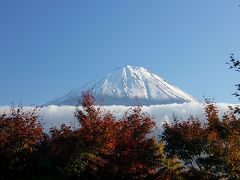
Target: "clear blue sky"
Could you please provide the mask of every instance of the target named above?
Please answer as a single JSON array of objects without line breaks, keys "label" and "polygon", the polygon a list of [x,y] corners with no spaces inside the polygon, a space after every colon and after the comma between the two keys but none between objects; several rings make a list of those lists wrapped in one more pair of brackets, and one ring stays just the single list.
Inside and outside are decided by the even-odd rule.
[{"label": "clear blue sky", "polygon": [[70,89],[79,87],[88,81],[95,80],[103,77],[117,67],[121,67],[128,64],[145,67],[168,80],[187,92],[203,100],[203,94],[207,97],[215,97],[217,102],[237,102],[236,98],[231,96],[235,89],[234,85],[239,79],[239,73],[229,70],[225,62],[229,60],[229,54],[234,53],[240,58],[240,13],[239,0],[201,0],[197,1],[189,0],[108,0],[73,0],[69,1],[55,0],[41,0],[37,1],[29,0],[0,0],[0,105],[6,105],[11,103],[36,104],[42,104],[69,91]]}]

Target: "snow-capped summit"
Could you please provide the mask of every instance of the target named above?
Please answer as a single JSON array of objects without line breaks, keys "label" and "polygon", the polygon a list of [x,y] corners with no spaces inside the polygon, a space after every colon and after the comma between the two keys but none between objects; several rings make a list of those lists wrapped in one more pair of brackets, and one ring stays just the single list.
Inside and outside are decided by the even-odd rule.
[{"label": "snow-capped summit", "polygon": [[110,105],[150,105],[161,104],[182,103],[187,102],[198,101],[198,100],[162,78],[150,72],[146,69],[142,67],[136,67],[129,65],[125,67],[116,69],[101,80],[95,83],[89,83],[82,87],[78,89],[74,89],[64,96],[53,100],[47,103],[46,105],[78,105],[81,98],[82,92],[86,91],[90,91],[95,98],[97,104]]}]

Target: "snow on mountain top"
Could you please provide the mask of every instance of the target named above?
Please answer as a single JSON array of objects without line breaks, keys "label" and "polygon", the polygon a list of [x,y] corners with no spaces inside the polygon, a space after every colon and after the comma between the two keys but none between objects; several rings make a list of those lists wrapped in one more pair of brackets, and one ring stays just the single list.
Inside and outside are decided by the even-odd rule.
[{"label": "snow on mountain top", "polygon": [[89,90],[95,97],[98,104],[111,105],[129,105],[138,104],[143,105],[166,104],[176,103],[193,102],[198,101],[198,100],[162,78],[142,67],[136,67],[129,65],[125,67],[116,69],[110,73],[104,78],[96,83],[90,83],[81,88],[72,90],[64,96],[53,100],[45,105],[77,105],[81,97],[82,92]]}]

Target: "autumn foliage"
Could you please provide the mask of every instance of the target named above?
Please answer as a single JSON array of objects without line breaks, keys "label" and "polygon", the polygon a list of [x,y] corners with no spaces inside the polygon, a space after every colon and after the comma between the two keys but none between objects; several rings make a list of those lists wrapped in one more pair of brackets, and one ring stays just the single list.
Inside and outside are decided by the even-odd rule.
[{"label": "autumn foliage", "polygon": [[[76,109],[75,115],[79,123],[80,127],[76,129],[63,124],[60,128],[53,127],[48,134],[45,134],[36,114],[36,110],[30,111],[25,111],[21,108],[12,107],[10,114],[2,114],[0,121],[0,179],[103,179],[156,179],[164,177],[168,179],[177,171],[170,171],[172,167],[167,165],[172,161],[167,161],[163,151],[163,144],[159,145],[151,133],[155,125],[153,118],[149,115],[142,112],[140,107],[129,109],[119,120],[110,113],[103,110],[94,104],[94,98],[89,94],[84,94],[81,109]],[[173,163],[179,163],[174,158]]]},{"label": "autumn foliage", "polygon": [[233,107],[220,118],[216,104],[207,99],[205,103],[205,120],[190,116],[186,121],[180,121],[175,115],[173,123],[164,123],[161,138],[157,140],[153,135],[152,131],[155,127],[154,119],[149,115],[142,112],[140,107],[131,108],[118,119],[110,112],[103,110],[100,106],[96,106],[94,99],[90,94],[84,94],[81,108],[77,108],[75,112],[75,116],[79,123],[79,128],[73,128],[62,123],[61,128],[52,127],[48,134],[44,133],[42,125],[38,122],[37,109],[25,111],[21,106],[11,108],[9,113],[4,113],[0,115],[0,179],[157,179],[155,180],[167,179],[240,179],[240,120]]},{"label": "autumn foliage", "polygon": [[197,178],[201,177],[203,179],[240,179],[240,120],[231,108],[228,113],[227,111],[221,119],[219,116],[217,106],[212,102],[206,99],[205,109],[206,123],[201,123],[198,118],[194,118],[192,117],[186,121],[181,122],[176,119],[173,123],[164,125],[164,132],[162,137],[166,144],[165,143],[167,156],[176,156],[184,162],[185,174],[183,177],[188,178]]},{"label": "autumn foliage", "polygon": [[81,126],[77,131],[78,141],[78,147],[73,157],[71,157],[71,161],[68,163],[66,171],[70,176],[84,178],[97,178],[104,179],[109,178],[132,179],[146,178],[149,174],[154,173],[154,171],[158,165],[158,161],[159,155],[156,141],[152,137],[147,138],[154,126],[154,121],[150,116],[142,113],[140,108],[130,109],[119,121],[109,112],[104,112],[99,108],[94,105],[93,97],[89,94],[85,94],[82,105],[83,105],[83,110],[77,109],[75,114]]},{"label": "autumn foliage", "polygon": [[35,113],[36,109],[29,111],[24,112],[21,106],[17,107],[11,107],[10,113],[4,113],[0,115],[0,178],[12,178],[16,176],[23,176],[27,175],[31,165],[30,161],[31,161],[34,153],[37,149],[43,139],[44,135],[42,129],[43,131],[42,125],[38,122],[38,118]]}]

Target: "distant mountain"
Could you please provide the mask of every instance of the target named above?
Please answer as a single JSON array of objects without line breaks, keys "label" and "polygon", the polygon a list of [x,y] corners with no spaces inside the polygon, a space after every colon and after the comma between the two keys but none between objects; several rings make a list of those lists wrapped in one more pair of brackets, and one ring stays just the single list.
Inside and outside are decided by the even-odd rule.
[{"label": "distant mountain", "polygon": [[162,78],[150,72],[146,69],[142,67],[136,67],[128,65],[125,67],[116,69],[101,80],[95,83],[89,83],[78,89],[74,89],[65,95],[61,97],[55,99],[44,105],[78,105],[81,98],[82,92],[89,91],[96,99],[96,104],[109,105],[148,105],[165,104],[180,103],[198,101],[198,100]]}]

